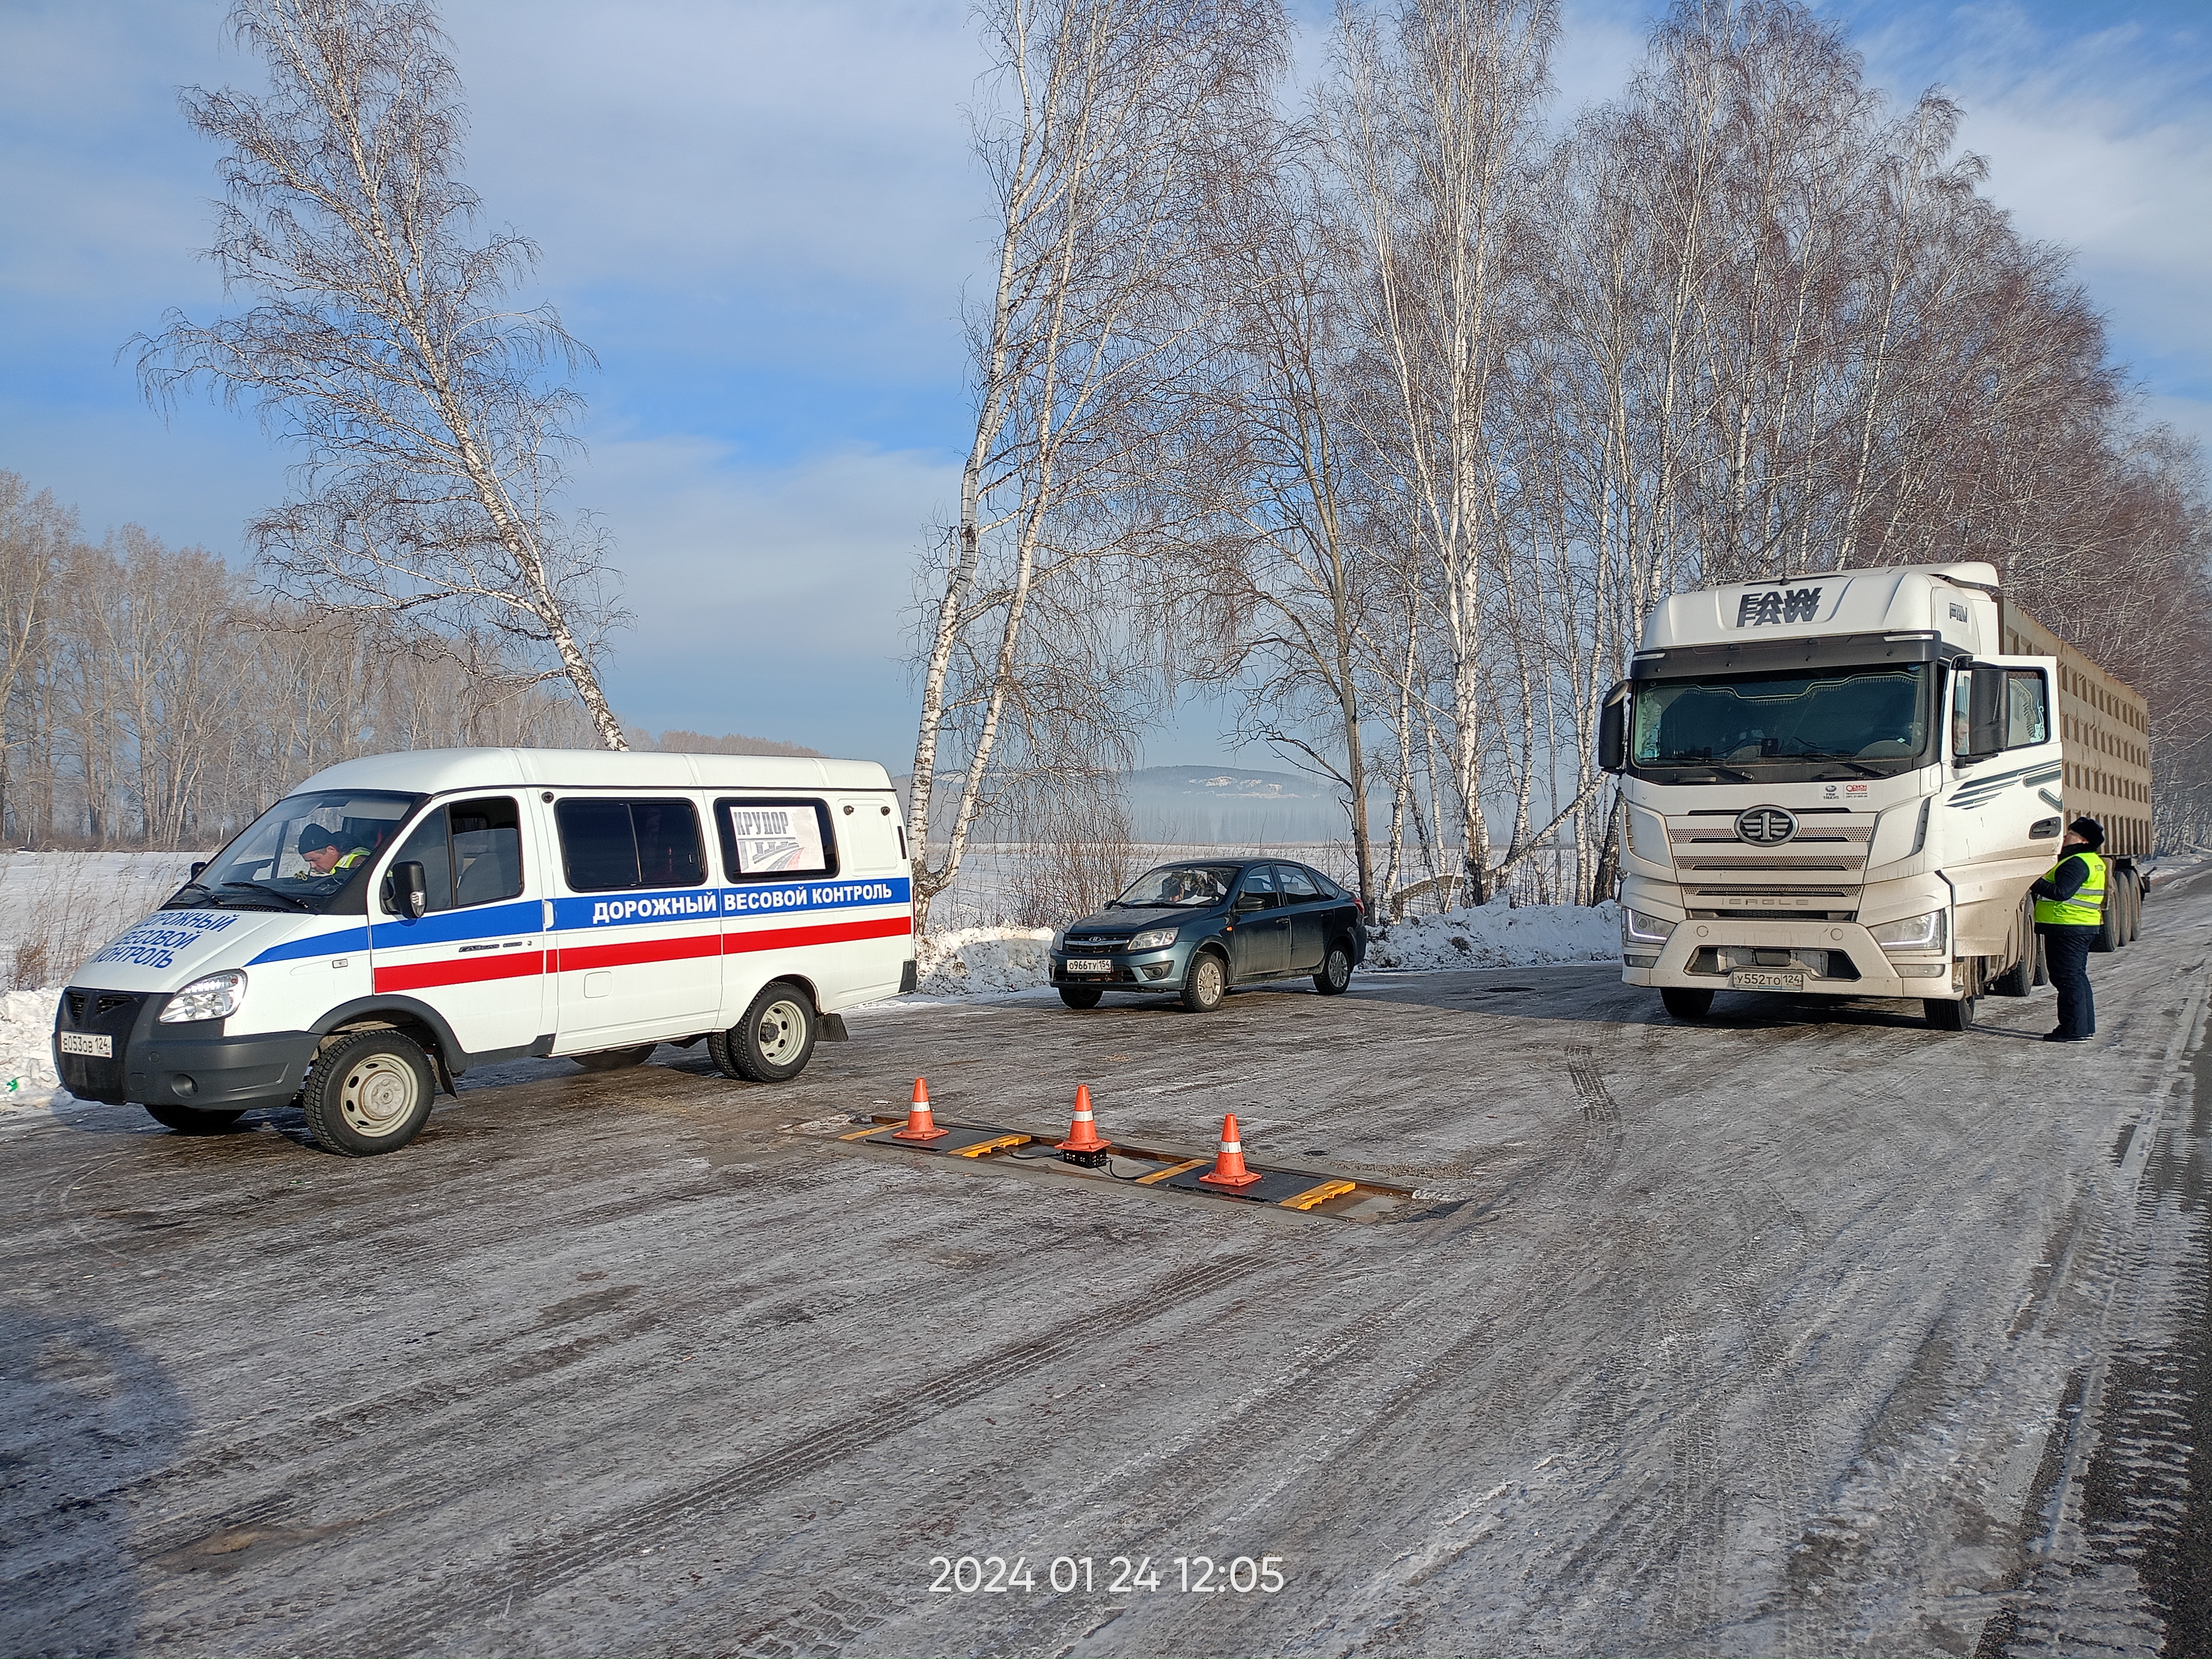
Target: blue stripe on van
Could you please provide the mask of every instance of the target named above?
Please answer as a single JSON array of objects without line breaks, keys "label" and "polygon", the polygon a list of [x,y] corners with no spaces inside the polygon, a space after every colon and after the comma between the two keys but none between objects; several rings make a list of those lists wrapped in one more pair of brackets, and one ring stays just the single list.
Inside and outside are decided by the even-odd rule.
[{"label": "blue stripe on van", "polygon": [[370,939],[367,927],[353,927],[297,938],[273,946],[250,959],[248,965],[339,953],[367,948]]},{"label": "blue stripe on van", "polygon": [[374,945],[386,949],[538,933],[544,930],[541,902],[532,899],[428,914],[420,919],[379,918],[371,930]]},{"label": "blue stripe on van", "polygon": [[911,882],[907,877],[857,877],[809,882],[758,884],[719,888],[702,886],[672,890],[613,892],[594,897],[564,897],[555,900],[556,928],[584,930],[711,918],[805,914],[859,907],[910,904]]}]

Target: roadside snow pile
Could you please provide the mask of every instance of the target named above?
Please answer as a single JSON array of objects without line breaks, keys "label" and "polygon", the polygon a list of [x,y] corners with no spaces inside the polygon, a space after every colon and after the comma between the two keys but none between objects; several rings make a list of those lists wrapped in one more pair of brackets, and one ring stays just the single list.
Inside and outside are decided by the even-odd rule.
[{"label": "roadside snow pile", "polygon": [[0,1112],[50,1105],[60,1091],[50,1048],[59,990],[56,988],[34,991],[16,991],[0,994]]},{"label": "roadside snow pile", "polygon": [[1370,969],[1401,970],[1504,967],[1619,960],[1620,915],[1618,904],[1608,901],[1595,906],[1531,906],[1512,909],[1502,903],[1401,920],[1371,942],[1365,964]]},{"label": "roadside snow pile", "polygon": [[1053,930],[991,927],[961,929],[923,937],[917,950],[918,992],[931,997],[1001,994],[1043,988],[1048,985],[1049,952]]}]

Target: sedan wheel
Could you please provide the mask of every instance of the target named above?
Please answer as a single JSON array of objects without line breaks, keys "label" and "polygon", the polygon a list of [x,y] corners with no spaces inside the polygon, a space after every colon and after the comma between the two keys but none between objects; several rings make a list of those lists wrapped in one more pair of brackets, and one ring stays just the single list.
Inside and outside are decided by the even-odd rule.
[{"label": "sedan wheel", "polygon": [[1316,974],[1314,982],[1317,991],[1323,995],[1340,994],[1348,988],[1353,966],[1349,947],[1340,941],[1330,946],[1320,971]]},{"label": "sedan wheel", "polygon": [[1184,1009],[1194,1012],[1208,1012],[1218,1008],[1227,989],[1225,967],[1221,958],[1209,951],[1201,951],[1194,956],[1187,974],[1181,999]]},{"label": "sedan wheel", "polygon": [[1094,987],[1063,986],[1059,988],[1059,994],[1065,1005],[1071,1009],[1082,1010],[1096,1009],[1103,999],[1103,990]]}]

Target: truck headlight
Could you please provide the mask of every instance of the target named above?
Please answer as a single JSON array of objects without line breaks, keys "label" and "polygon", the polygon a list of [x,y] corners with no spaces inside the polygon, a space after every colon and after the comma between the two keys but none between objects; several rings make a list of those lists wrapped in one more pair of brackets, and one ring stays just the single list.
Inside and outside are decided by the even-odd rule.
[{"label": "truck headlight", "polygon": [[1623,928],[1625,939],[1649,944],[1664,944],[1670,936],[1675,923],[1668,920],[1626,908],[1623,912]]},{"label": "truck headlight", "polygon": [[203,976],[173,994],[159,1016],[156,1023],[184,1023],[224,1018],[235,1012],[242,1002],[247,980],[244,972],[234,970]]},{"label": "truck headlight", "polygon": [[1178,930],[1173,927],[1145,931],[1137,934],[1130,940],[1129,949],[1133,951],[1143,951],[1164,948],[1176,943]]},{"label": "truck headlight", "polygon": [[1939,909],[1918,915],[1873,926],[1869,930],[1873,939],[1887,951],[1943,951],[1947,942],[1946,912]]}]

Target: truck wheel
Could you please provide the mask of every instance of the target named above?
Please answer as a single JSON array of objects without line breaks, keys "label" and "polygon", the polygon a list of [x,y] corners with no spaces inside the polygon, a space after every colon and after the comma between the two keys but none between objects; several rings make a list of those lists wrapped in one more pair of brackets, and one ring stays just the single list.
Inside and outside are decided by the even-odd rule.
[{"label": "truck wheel", "polygon": [[644,1063],[650,1056],[657,1045],[649,1043],[637,1046],[568,1056],[587,1073],[608,1072],[628,1068]]},{"label": "truck wheel", "polygon": [[2029,994],[2034,982],[2037,937],[2031,935],[2022,957],[2008,969],[1989,981],[1986,988],[1990,994],[2006,997],[2024,997]]},{"label": "truck wheel", "polygon": [[1182,1006],[1191,1012],[1208,1012],[1218,1008],[1226,992],[1226,969],[1222,958],[1210,951],[1200,951],[1193,957],[1181,994]]},{"label": "truck wheel", "polygon": [[1341,994],[1348,988],[1352,966],[1350,947],[1345,941],[1339,940],[1330,945],[1321,969],[1313,977],[1316,991],[1324,995]]},{"label": "truck wheel", "polygon": [[1685,988],[1662,987],[1662,1000],[1666,1011],[1675,1018],[1686,1021],[1702,1020],[1709,1014],[1715,995],[1713,991]]},{"label": "truck wheel", "polygon": [[1968,997],[1955,1000],[1924,1000],[1923,1006],[1926,1020],[1930,1029],[1949,1032],[1963,1032],[1972,1029],[1975,1022],[1976,998]]},{"label": "truck wheel", "polygon": [[426,1122],[434,1097],[434,1080],[427,1054],[416,1042],[395,1030],[371,1030],[348,1034],[323,1050],[311,1068],[301,1093],[309,1129],[319,1145],[342,1156],[366,1157],[397,1151],[413,1139]]},{"label": "truck wheel", "polygon": [[1098,1006],[1103,998],[1103,989],[1094,987],[1063,986],[1059,988],[1060,997],[1067,1007],[1077,1010],[1091,1010]]},{"label": "truck wheel", "polygon": [[2033,984],[2038,989],[2050,985],[2044,937],[2039,933],[2035,936],[2033,957],[2034,965]]},{"label": "truck wheel", "polygon": [[2140,938],[2142,911],[2142,901],[2140,883],[2131,870],[2126,875],[2124,885],[2127,896],[2128,926],[2128,939],[2130,943]]},{"label": "truck wheel", "polygon": [[806,1066],[816,1041],[816,1018],[811,999],[801,988],[787,981],[774,981],[758,993],[742,1020],[727,1030],[713,1033],[707,1041],[710,1057],[726,1077],[761,1083],[781,1083],[797,1076]]},{"label": "truck wheel", "polygon": [[211,1135],[227,1132],[243,1114],[241,1110],[203,1111],[170,1105],[148,1105],[143,1109],[158,1122],[177,1133],[192,1135]]},{"label": "truck wheel", "polygon": [[2094,953],[2109,953],[2118,950],[2120,942],[2121,932],[2118,913],[2118,902],[2117,894],[2112,891],[2108,884],[2106,901],[2103,906],[2096,935],[2090,942],[2089,949]]}]

